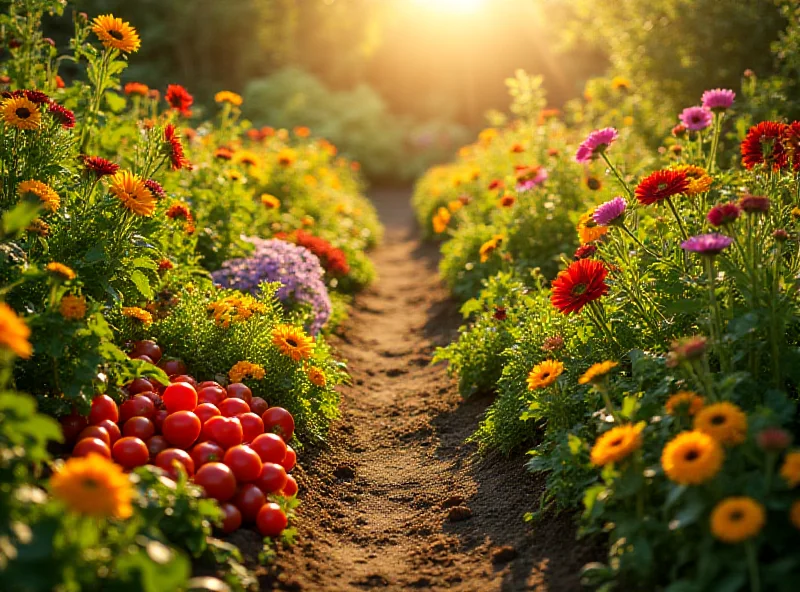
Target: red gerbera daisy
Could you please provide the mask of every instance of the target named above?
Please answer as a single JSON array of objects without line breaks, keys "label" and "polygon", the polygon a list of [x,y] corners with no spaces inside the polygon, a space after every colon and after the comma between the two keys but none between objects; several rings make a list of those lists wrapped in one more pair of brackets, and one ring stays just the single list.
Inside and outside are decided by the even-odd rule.
[{"label": "red gerbera daisy", "polygon": [[751,127],[741,145],[742,162],[746,169],[750,170],[760,163],[776,171],[787,165],[788,157],[782,139],[787,126],[781,122],[765,121]]},{"label": "red gerbera daisy", "polygon": [[177,110],[182,114],[186,115],[190,113],[189,109],[193,103],[193,97],[183,86],[172,84],[168,86],[165,98],[172,108]]},{"label": "red gerbera daisy", "polygon": [[183,219],[186,221],[185,230],[188,234],[193,234],[195,230],[195,222],[187,204],[178,202],[169,207],[165,214],[169,219]]},{"label": "red gerbera daisy", "polygon": [[607,275],[607,270],[601,261],[593,259],[582,259],[572,263],[566,270],[561,271],[552,283],[551,290],[551,303],[564,314],[577,313],[588,303],[598,299],[608,293],[609,287],[604,281]]},{"label": "red gerbera daisy", "polygon": [[794,171],[800,171],[800,121],[795,121],[785,126],[783,138],[783,146],[787,153],[787,157],[790,159]]},{"label": "red gerbera daisy", "polygon": [[685,192],[689,185],[689,181],[684,171],[672,170],[659,170],[652,173],[640,181],[635,190],[636,197],[640,204],[645,205],[650,205],[655,203],[659,203],[670,197]]},{"label": "red gerbera daisy", "polygon": [[577,248],[573,256],[575,260],[585,259],[594,256],[597,250],[597,246],[590,244],[585,244]]},{"label": "red gerbera daisy", "polygon": [[56,103],[49,103],[49,112],[61,123],[62,127],[69,129],[74,128],[76,122],[74,113],[70,110]]},{"label": "red gerbera daisy", "polygon": [[32,102],[38,104],[45,104],[51,102],[47,94],[41,91],[35,90],[24,90],[23,93],[26,98]]},{"label": "red gerbera daisy", "polygon": [[119,169],[119,165],[101,157],[97,156],[84,156],[83,161],[87,170],[95,175],[98,179],[107,176],[113,175],[117,173]]},{"label": "red gerbera daisy", "polygon": [[161,184],[156,181],[152,179],[148,179],[144,181],[144,185],[158,198],[162,198],[166,197],[166,193],[164,189]]},{"label": "red gerbera daisy", "polygon": [[172,170],[179,170],[189,166],[189,161],[185,156],[180,134],[172,123],[166,125],[164,130],[165,148],[170,159]]}]

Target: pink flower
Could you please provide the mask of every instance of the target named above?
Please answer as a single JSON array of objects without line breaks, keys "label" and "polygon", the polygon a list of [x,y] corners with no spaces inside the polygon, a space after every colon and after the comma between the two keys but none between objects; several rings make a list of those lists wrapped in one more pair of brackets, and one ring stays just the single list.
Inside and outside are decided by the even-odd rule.
[{"label": "pink flower", "polygon": [[599,130],[592,131],[589,135],[579,147],[575,155],[576,162],[581,163],[587,163],[597,158],[599,154],[603,153],[618,137],[618,132],[613,126]]},{"label": "pink flower", "polygon": [[682,243],[681,246],[684,250],[695,252],[702,255],[711,256],[717,255],[727,248],[733,243],[733,239],[727,236],[716,233],[711,233],[692,237]]},{"label": "pink flower", "polygon": [[735,203],[718,204],[712,208],[707,215],[707,219],[711,225],[718,227],[729,224],[738,219],[742,212],[741,208]]},{"label": "pink flower", "polygon": [[710,126],[713,118],[712,112],[704,107],[694,106],[683,109],[679,117],[681,121],[689,131],[700,131]]},{"label": "pink flower", "polygon": [[516,191],[521,192],[528,191],[543,183],[548,177],[548,171],[542,167],[538,167],[538,169],[533,176],[529,176],[529,178],[520,181],[516,186]]},{"label": "pink flower", "polygon": [[703,107],[715,111],[724,111],[732,106],[736,95],[733,90],[723,89],[718,88],[716,89],[708,90],[704,92],[701,99]]},{"label": "pink flower", "polygon": [[621,197],[616,197],[611,200],[602,204],[595,209],[592,218],[597,225],[602,226],[608,226],[621,221],[620,219],[623,215],[627,207],[627,203],[625,199]]}]

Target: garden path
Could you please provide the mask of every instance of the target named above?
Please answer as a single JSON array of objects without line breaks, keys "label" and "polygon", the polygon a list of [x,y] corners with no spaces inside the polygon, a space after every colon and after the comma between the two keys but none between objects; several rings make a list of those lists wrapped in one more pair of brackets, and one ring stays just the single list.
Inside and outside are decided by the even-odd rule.
[{"label": "garden path", "polygon": [[[523,514],[537,506],[543,483],[523,470],[523,457],[477,456],[475,446],[464,441],[475,430],[490,400],[487,396],[463,401],[443,365],[429,366],[435,348],[452,340],[462,319],[437,275],[438,248],[421,242],[416,233],[407,190],[383,190],[372,195],[387,231],[384,244],[371,254],[380,277],[373,287],[357,298],[350,319],[332,341],[339,357],[346,359],[353,382],[342,389],[342,419],[334,424],[327,447],[303,457],[306,469],[298,469],[302,503],[296,522],[298,543],[282,553],[276,563],[260,570],[261,589],[308,591],[405,590],[411,589],[464,591],[577,590],[580,566],[594,558],[592,550],[576,544],[572,518],[552,516],[533,527],[524,523]],[[258,538],[251,532],[242,530],[238,543],[250,560],[257,556]]]}]

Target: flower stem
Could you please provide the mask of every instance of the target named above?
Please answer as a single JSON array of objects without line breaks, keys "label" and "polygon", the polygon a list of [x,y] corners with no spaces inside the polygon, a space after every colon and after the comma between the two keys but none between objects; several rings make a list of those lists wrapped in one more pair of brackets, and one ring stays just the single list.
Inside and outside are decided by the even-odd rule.
[{"label": "flower stem", "polygon": [[706,167],[709,173],[713,173],[716,163],[716,156],[718,148],[720,134],[721,136],[722,121],[724,117],[724,112],[715,115],[714,135],[712,141],[712,146],[708,161],[707,167]]},{"label": "flower stem", "polygon": [[602,152],[601,150],[600,155],[611,170],[625,191],[632,200],[634,198],[634,194],[617,169],[610,161],[603,150]]},{"label": "flower stem", "polygon": [[667,197],[666,200],[668,206],[672,212],[677,222],[684,240],[688,240],[689,237],[683,223],[682,219],[675,206],[671,198],[672,197]]},{"label": "flower stem", "polygon": [[624,223],[620,223],[619,226],[642,250],[651,256],[656,259],[660,259],[660,257],[644,245],[627,227]]},{"label": "flower stem", "polygon": [[722,337],[722,327],[721,314],[716,297],[716,282],[713,257],[707,256],[703,257],[709,281],[709,299],[710,297],[711,327],[712,339],[719,355],[721,366],[725,373],[729,370],[728,360],[723,350]]},{"label": "flower stem", "polygon": [[750,579],[750,586],[751,592],[761,592],[759,570],[755,546],[752,540],[748,540],[745,544],[745,548]]}]

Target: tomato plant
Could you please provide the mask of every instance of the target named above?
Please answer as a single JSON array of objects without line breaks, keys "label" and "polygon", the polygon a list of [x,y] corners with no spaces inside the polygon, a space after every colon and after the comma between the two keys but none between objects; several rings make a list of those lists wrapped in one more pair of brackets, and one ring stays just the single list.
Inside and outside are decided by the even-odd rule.
[{"label": "tomato plant", "polygon": [[235,417],[250,412],[250,408],[244,400],[235,398],[227,398],[219,403],[218,407],[222,415],[228,417]]},{"label": "tomato plant", "polygon": [[243,442],[248,443],[264,433],[264,427],[263,422],[257,414],[250,412],[238,415],[237,418],[239,419],[243,429]]},{"label": "tomato plant", "polygon": [[77,439],[79,441],[85,438],[96,438],[102,440],[109,447],[112,443],[110,434],[106,428],[95,425],[90,425],[83,429],[78,436]]},{"label": "tomato plant", "polygon": [[225,533],[231,533],[237,530],[242,525],[242,515],[238,508],[232,503],[227,502],[219,505],[223,513],[222,526],[222,531]]},{"label": "tomato plant", "polygon": [[234,398],[244,400],[249,406],[253,397],[251,389],[244,384],[240,383],[231,383],[226,388],[228,398]]},{"label": "tomato plant", "polygon": [[252,412],[260,416],[269,408],[267,401],[260,397],[253,397],[249,403],[250,408]]},{"label": "tomato plant", "polygon": [[109,445],[113,445],[121,436],[121,431],[116,423],[110,420],[102,420],[95,425],[94,427],[105,429],[109,437]]},{"label": "tomato plant", "polygon": [[286,483],[282,491],[282,495],[286,497],[291,497],[297,494],[299,489],[298,485],[296,481],[293,476],[288,475]]},{"label": "tomato plant", "polygon": [[132,398],[124,401],[120,407],[119,422],[123,424],[132,417],[139,416],[146,417],[150,419],[154,418],[156,410],[153,401],[145,395],[137,394]]},{"label": "tomato plant", "polygon": [[155,425],[151,420],[141,416],[137,416],[131,418],[124,423],[122,432],[123,436],[132,436],[137,437],[143,440],[147,440],[154,435],[156,430]]},{"label": "tomato plant", "polygon": [[162,350],[156,343],[150,340],[141,340],[133,343],[129,355],[133,358],[144,355],[150,358],[154,364],[157,364],[160,360],[162,356]]},{"label": "tomato plant", "polygon": [[206,441],[194,445],[190,452],[190,454],[195,464],[195,467],[199,469],[202,466],[210,462],[222,462],[224,458],[225,450],[213,441]]},{"label": "tomato plant", "polygon": [[[197,387],[198,403],[209,403],[216,406],[225,399],[227,398],[225,389],[215,383],[211,384],[202,383]],[[206,384],[206,387],[201,385]]]},{"label": "tomato plant", "polygon": [[159,435],[154,435],[145,442],[148,449],[150,462],[153,462],[159,453],[169,448],[169,444],[163,436]]}]

